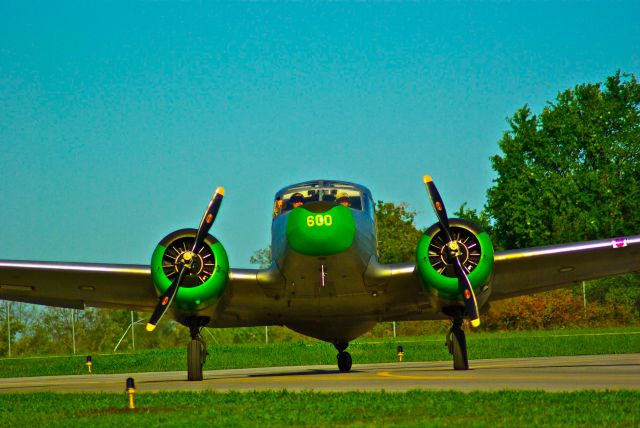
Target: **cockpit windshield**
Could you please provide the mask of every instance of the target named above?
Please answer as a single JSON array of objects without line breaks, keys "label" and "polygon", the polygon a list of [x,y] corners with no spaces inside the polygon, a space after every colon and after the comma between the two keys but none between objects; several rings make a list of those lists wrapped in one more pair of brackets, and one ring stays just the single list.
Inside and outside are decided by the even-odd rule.
[{"label": "cockpit windshield", "polygon": [[362,200],[362,195],[359,189],[352,185],[337,183],[318,183],[316,184],[310,184],[294,186],[285,189],[277,194],[274,206],[274,217],[287,212],[297,207],[309,202],[320,201],[325,201],[336,202],[355,210],[362,210],[363,205]]}]

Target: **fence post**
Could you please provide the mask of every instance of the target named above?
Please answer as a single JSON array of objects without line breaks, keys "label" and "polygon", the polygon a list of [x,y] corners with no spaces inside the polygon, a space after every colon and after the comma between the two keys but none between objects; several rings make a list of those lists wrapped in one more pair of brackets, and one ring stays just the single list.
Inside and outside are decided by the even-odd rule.
[{"label": "fence post", "polygon": [[6,309],[7,327],[8,347],[8,356],[11,357],[11,339],[10,318],[10,303],[7,299],[7,301],[5,301],[6,305]]},{"label": "fence post", "polygon": [[72,333],[73,353],[75,356],[76,352],[76,347],[75,328],[75,309],[72,308],[71,311],[71,315]]}]

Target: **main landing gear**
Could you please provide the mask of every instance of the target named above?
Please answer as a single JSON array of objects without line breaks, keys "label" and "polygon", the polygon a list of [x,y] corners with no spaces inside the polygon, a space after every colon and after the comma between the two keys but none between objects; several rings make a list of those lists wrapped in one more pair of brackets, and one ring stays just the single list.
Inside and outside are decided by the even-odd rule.
[{"label": "main landing gear", "polygon": [[453,364],[455,370],[468,370],[469,368],[467,353],[465,333],[462,328],[463,323],[462,308],[459,310],[454,311],[449,315],[451,315],[453,322],[452,326],[446,337],[446,346],[448,347],[449,353],[453,355]]},{"label": "main landing gear", "polygon": [[189,325],[191,340],[187,347],[188,381],[203,381],[203,367],[208,353],[206,344],[200,334],[203,326],[200,320],[193,320]]},{"label": "main landing gear", "polygon": [[334,343],[334,345],[338,351],[337,359],[338,367],[340,372],[350,372],[352,365],[352,359],[351,355],[344,350],[349,346],[348,342],[337,342],[339,343]]}]

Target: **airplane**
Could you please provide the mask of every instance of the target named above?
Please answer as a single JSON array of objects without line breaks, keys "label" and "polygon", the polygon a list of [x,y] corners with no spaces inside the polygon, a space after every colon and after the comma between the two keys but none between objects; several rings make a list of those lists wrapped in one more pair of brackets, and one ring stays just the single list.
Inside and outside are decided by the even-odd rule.
[{"label": "airplane", "polygon": [[391,321],[451,319],[452,323],[445,340],[456,370],[467,370],[469,366],[463,323],[466,318],[473,328],[480,324],[480,309],[492,301],[573,285],[581,281],[640,271],[640,235],[514,250],[494,251],[489,235],[477,225],[462,219],[449,218],[440,195],[431,177],[425,176],[423,181],[438,221],[426,230],[417,244],[415,261],[385,265],[378,261],[374,202],[370,190],[361,185],[339,180],[313,180],[284,187],[275,194],[271,232],[272,265],[264,269],[232,269],[224,246],[209,232],[218,214],[224,194],[224,188],[217,188],[197,228],[178,229],[162,239],[152,253],[150,265],[131,265],[0,260],[0,299],[70,308],[100,307],[152,312],[146,329],[152,331],[165,313],[189,329],[191,338],[187,348],[188,381],[202,381],[207,348],[201,334],[203,327],[215,328],[282,325],[302,334],[333,344],[337,350],[337,364],[340,372],[351,371],[352,358],[346,350],[350,342],[370,330],[379,322]]}]

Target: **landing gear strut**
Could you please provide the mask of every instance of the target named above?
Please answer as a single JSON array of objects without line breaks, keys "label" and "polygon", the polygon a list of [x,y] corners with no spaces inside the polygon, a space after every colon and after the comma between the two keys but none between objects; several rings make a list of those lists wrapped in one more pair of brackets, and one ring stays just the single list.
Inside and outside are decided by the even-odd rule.
[{"label": "landing gear strut", "polygon": [[[203,366],[208,355],[207,346],[200,334],[203,327],[203,321],[200,319],[195,319],[190,322],[189,328],[190,330],[191,340],[187,347],[188,381],[203,381]],[[204,324],[208,323],[208,318],[207,320]]]},{"label": "landing gear strut", "polygon": [[334,343],[334,345],[338,351],[337,359],[338,367],[341,372],[350,372],[352,365],[352,359],[351,355],[344,350],[348,347],[348,342],[337,342],[339,343]]},{"label": "landing gear strut", "polygon": [[465,334],[462,328],[463,323],[462,308],[459,310],[455,311],[451,314],[453,322],[452,326],[446,337],[446,346],[448,347],[449,353],[453,355],[453,364],[455,370],[468,370],[469,368],[466,345],[466,341]]}]

